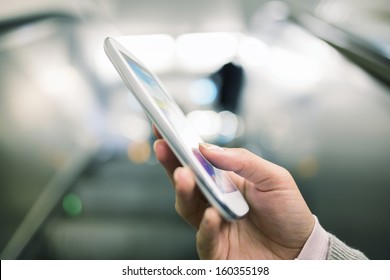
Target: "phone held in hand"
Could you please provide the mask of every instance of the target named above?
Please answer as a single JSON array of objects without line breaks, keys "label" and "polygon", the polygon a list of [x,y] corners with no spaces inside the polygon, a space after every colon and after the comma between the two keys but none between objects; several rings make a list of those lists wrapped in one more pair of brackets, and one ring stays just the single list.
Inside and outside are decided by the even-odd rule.
[{"label": "phone held in hand", "polygon": [[182,111],[174,100],[164,87],[158,77],[150,71],[133,55],[122,45],[117,41],[111,38],[106,38],[104,44],[106,53],[130,91],[141,105],[149,118],[155,125],[183,166],[189,166],[195,175],[196,182],[209,203],[217,209],[225,219],[232,221],[242,218],[249,210],[248,205],[244,198],[226,172],[212,166],[200,152],[198,148],[203,141],[189,122]]}]

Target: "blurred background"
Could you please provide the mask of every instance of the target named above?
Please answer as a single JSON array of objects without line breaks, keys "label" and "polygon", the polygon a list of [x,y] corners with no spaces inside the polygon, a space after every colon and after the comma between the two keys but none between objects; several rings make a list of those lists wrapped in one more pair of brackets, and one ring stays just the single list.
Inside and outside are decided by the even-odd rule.
[{"label": "blurred background", "polygon": [[103,41],[106,36],[116,37],[156,72],[206,141],[230,147],[240,146],[287,168],[293,175],[310,207],[325,228],[350,245],[360,249],[371,259],[390,259],[390,74],[390,7],[387,0],[304,0],[298,1],[212,0],[185,1],[121,0],[55,0],[13,1],[1,0],[0,21],[0,259],[196,259],[195,232],[177,216],[174,210],[174,193],[162,168],[157,162],[152,151],[153,138],[149,122],[104,54]]}]

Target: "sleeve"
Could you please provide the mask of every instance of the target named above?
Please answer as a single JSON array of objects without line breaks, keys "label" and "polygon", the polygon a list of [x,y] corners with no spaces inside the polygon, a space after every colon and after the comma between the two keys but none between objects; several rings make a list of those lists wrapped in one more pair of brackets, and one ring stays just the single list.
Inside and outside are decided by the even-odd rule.
[{"label": "sleeve", "polygon": [[328,261],[329,260],[367,260],[368,258],[361,252],[348,246],[333,235],[329,233],[329,248],[327,256]]},{"label": "sleeve", "polygon": [[301,251],[296,260],[364,260],[368,258],[361,252],[348,246],[333,235],[325,231],[319,222],[316,216],[314,216],[315,222],[312,232]]},{"label": "sleeve", "polygon": [[315,220],[314,226],[312,232],[309,237],[296,260],[324,260],[326,259],[329,247],[329,234],[323,229],[318,220],[316,216],[313,215]]}]

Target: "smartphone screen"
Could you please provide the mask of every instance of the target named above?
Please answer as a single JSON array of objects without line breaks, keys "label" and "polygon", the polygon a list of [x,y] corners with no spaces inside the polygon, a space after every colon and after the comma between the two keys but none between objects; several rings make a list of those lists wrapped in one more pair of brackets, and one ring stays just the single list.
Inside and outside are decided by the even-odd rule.
[{"label": "smartphone screen", "polygon": [[165,92],[152,76],[145,70],[133,60],[129,58],[126,54],[121,52],[126,61],[128,65],[134,72],[142,83],[142,85],[149,94],[153,98],[152,102],[156,104],[159,111],[164,116],[165,120],[169,125],[171,129],[180,135],[184,140],[183,144],[187,146],[187,150],[198,146],[198,145],[201,140],[199,136],[193,130],[189,128],[188,122],[185,116],[181,110],[173,100]]},{"label": "smartphone screen", "polygon": [[136,73],[143,85],[153,98],[162,114],[163,114],[173,130],[183,138],[185,146],[187,144],[187,149],[192,151],[195,157],[204,169],[214,181],[222,193],[226,193],[238,191],[230,181],[225,179],[225,175],[218,169],[214,168],[212,164],[200,153],[198,146],[201,141],[200,137],[191,128],[183,112],[178,108],[176,104],[157,83],[156,81],[147,71],[143,70],[141,66],[127,56],[126,54],[122,53],[123,56],[131,69]]}]

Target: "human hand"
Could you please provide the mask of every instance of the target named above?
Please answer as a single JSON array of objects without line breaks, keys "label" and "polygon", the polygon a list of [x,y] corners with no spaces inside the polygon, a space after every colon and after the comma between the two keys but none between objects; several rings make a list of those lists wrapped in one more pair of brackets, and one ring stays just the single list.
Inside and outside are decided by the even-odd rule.
[{"label": "human hand", "polygon": [[201,259],[292,259],[296,258],[310,235],[314,225],[314,219],[297,186],[289,172],[283,168],[267,161],[242,148],[223,148],[208,144],[201,144],[199,148],[201,152],[212,164],[218,168],[229,171],[231,177],[241,191],[248,203],[250,208],[249,213],[243,218],[235,222],[228,222],[223,219],[214,207],[210,207],[195,182],[194,175],[190,169],[181,165],[159,133],[155,129],[155,134],[159,138],[155,143],[154,148],[157,158],[165,168],[175,188],[176,194],[176,201],[175,208],[179,215],[197,230],[196,241],[198,253]]}]

